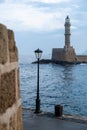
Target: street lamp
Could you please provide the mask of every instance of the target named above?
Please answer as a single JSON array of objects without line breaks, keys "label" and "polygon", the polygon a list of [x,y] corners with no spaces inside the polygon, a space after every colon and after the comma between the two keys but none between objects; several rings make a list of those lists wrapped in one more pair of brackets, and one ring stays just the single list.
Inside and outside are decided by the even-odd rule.
[{"label": "street lamp", "polygon": [[39,61],[41,57],[42,53],[42,49],[41,51],[39,48],[33,52],[35,52],[35,54],[37,61],[38,65],[37,63],[37,93],[36,104],[36,108],[35,113],[40,113],[40,104],[39,91]]}]

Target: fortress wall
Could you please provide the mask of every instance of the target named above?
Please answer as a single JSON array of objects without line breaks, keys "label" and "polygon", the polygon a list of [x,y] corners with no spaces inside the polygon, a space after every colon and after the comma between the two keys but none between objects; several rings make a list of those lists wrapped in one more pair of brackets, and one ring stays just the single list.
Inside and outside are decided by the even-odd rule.
[{"label": "fortress wall", "polygon": [[87,62],[87,55],[77,55],[77,61],[82,62]]},{"label": "fortress wall", "polygon": [[64,52],[62,48],[53,48],[52,51],[52,60],[55,61],[64,61],[65,59]]},{"label": "fortress wall", "polygon": [[76,55],[74,49],[71,47],[66,50],[63,48],[53,48],[52,53],[52,60],[55,61],[60,61],[73,62],[76,60]]},{"label": "fortress wall", "polygon": [[18,58],[18,53],[17,48],[15,44],[14,33],[12,30],[8,30],[5,25],[0,24],[0,130],[22,130],[22,111],[21,104],[20,87],[19,75]]},{"label": "fortress wall", "polygon": [[76,56],[75,51],[71,46],[68,50],[67,48],[66,57],[66,61],[70,62],[74,62],[76,60]]}]

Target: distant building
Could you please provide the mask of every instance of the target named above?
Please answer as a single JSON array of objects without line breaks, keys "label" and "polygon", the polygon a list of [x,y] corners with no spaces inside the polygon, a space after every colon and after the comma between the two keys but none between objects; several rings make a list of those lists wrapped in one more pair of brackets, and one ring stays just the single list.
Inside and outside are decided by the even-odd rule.
[{"label": "distant building", "polygon": [[69,16],[68,15],[65,19],[65,25],[64,23],[65,29],[65,43],[64,48],[53,48],[52,51],[52,61],[55,62],[67,62],[72,63],[75,62],[73,63],[79,62],[77,63],[81,62],[79,63],[83,62],[87,62],[87,55],[76,55],[75,50],[71,45],[70,42],[70,38],[71,34],[70,31],[70,27],[71,25]]}]

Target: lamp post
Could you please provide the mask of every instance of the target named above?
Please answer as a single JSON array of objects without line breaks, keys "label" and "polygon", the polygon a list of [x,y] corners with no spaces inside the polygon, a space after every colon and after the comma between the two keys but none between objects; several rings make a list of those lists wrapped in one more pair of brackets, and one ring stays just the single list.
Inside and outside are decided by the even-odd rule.
[{"label": "lamp post", "polygon": [[36,108],[35,113],[40,113],[40,104],[39,91],[39,61],[41,57],[42,53],[42,49],[41,51],[39,48],[33,52],[35,52],[35,54],[37,61],[37,91],[36,104]]}]

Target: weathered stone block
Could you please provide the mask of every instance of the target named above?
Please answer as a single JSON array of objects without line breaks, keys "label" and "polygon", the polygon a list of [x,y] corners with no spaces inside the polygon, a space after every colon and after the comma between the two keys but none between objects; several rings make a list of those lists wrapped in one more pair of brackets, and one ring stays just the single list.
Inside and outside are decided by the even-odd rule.
[{"label": "weathered stone block", "polygon": [[8,34],[7,36],[8,33],[6,27],[4,25],[0,24],[0,63],[4,64],[5,63],[7,62],[8,58],[8,49],[7,51],[8,47],[7,49],[8,45]]},{"label": "weathered stone block", "polygon": [[15,44],[14,36],[14,32],[12,30],[8,30],[8,44],[9,52],[9,56],[10,62],[13,62],[18,61],[18,52],[17,48]]},{"label": "weathered stone block", "polygon": [[15,70],[12,70],[12,71],[8,73],[3,73],[5,74],[1,75],[1,79],[0,90],[0,112],[5,112],[5,110],[9,107],[10,107],[15,103],[16,99],[16,95],[15,80]]},{"label": "weathered stone block", "polygon": [[1,126],[0,130],[7,130],[7,124],[5,124],[1,125]]}]

